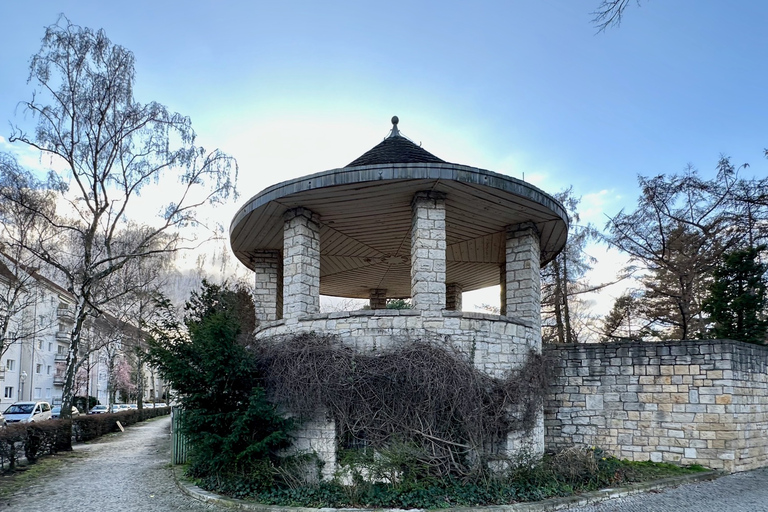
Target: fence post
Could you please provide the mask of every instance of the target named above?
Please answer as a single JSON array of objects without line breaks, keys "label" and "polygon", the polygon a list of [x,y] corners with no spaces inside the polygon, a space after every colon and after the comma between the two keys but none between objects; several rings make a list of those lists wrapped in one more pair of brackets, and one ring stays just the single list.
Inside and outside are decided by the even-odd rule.
[{"label": "fence post", "polygon": [[171,450],[171,462],[175,465],[187,463],[188,449],[188,441],[185,435],[179,430],[183,419],[183,408],[179,406],[173,406],[171,409],[171,441],[172,445]]}]

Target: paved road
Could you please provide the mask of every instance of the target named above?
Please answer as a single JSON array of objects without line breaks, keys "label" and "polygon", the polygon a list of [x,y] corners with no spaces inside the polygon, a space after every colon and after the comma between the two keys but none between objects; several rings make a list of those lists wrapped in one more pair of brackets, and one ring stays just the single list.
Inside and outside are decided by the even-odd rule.
[{"label": "paved road", "polygon": [[216,506],[203,503],[183,494],[176,485],[169,467],[170,455],[170,416],[130,426],[125,432],[97,442],[75,446],[76,450],[86,452],[86,456],[67,460],[57,472],[15,495],[0,502],[0,510],[15,510],[27,512],[75,512],[83,510],[103,510],[113,512],[209,511],[222,509]]},{"label": "paved road", "polygon": [[674,512],[685,511],[708,512],[757,512],[768,511],[768,467],[758,470],[725,476],[713,481],[684,485],[662,491],[609,500],[595,505],[568,509],[562,512]]}]

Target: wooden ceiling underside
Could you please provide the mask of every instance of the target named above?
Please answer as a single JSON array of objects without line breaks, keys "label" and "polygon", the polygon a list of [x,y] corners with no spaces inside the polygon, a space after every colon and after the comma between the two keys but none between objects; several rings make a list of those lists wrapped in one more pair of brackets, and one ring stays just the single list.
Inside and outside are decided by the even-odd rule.
[{"label": "wooden ceiling underside", "polygon": [[410,297],[411,201],[417,191],[432,190],[444,193],[446,198],[446,283],[459,283],[467,291],[499,284],[500,266],[504,260],[505,235],[507,226],[532,221],[540,231],[543,263],[549,261],[565,243],[567,228],[562,212],[555,211],[537,199],[478,184],[439,179],[393,179],[320,187],[281,196],[264,202],[249,210],[244,208],[231,229],[231,243],[236,256],[248,266],[251,255],[261,251],[283,251],[283,213],[288,209],[302,207],[314,211],[320,218],[321,276],[321,293],[334,296],[368,298],[370,288],[386,289],[388,297]]}]

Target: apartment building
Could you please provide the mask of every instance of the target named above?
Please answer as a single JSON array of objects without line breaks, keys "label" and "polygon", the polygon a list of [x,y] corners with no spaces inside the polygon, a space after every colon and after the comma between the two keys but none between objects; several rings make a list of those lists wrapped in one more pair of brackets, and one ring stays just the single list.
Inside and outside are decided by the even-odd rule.
[{"label": "apartment building", "polygon": [[[8,324],[5,343],[0,354],[0,412],[13,402],[28,400],[45,400],[55,405],[61,403],[66,372],[66,361],[70,343],[69,337],[74,323],[74,297],[58,284],[0,252],[0,299],[0,314],[7,317]],[[124,357],[123,348],[133,344],[123,336],[135,336],[140,333],[136,328],[123,329],[116,335],[111,316],[103,315],[84,326],[79,357],[83,362],[75,377],[76,394],[94,396],[103,404],[109,403],[110,386],[115,384],[110,379],[110,368],[114,368],[114,357]],[[145,401],[160,401],[165,385],[156,373],[145,367],[141,393]],[[17,295],[13,301],[8,300],[15,291]]]}]

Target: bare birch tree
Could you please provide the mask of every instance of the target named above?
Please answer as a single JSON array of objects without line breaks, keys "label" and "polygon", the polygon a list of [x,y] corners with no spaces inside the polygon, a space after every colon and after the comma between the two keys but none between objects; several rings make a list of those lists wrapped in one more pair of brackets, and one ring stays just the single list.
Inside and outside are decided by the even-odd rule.
[{"label": "bare birch tree", "polygon": [[[143,104],[134,99],[134,55],[108,39],[103,31],[75,26],[63,15],[57,23],[47,28],[40,51],[31,59],[29,82],[36,86],[31,100],[23,103],[25,109],[38,123],[33,135],[17,127],[9,140],[38,150],[63,171],[52,170],[44,181],[27,170],[7,169],[20,184],[15,189],[3,190],[1,200],[19,204],[57,236],[24,242],[27,250],[56,271],[70,294],[76,298],[63,392],[62,417],[69,415],[83,329],[89,317],[97,317],[114,297],[105,281],[132,261],[190,246],[180,230],[184,228],[203,229],[197,210],[201,205],[225,202],[234,192],[236,165],[232,158],[217,150],[209,152],[195,145],[195,134],[189,119],[155,102]],[[146,212],[147,204],[138,197],[158,182],[164,185],[164,203],[155,210],[158,214],[152,224],[131,223],[131,218]],[[55,212],[39,196],[42,191],[56,192]],[[65,252],[58,249],[61,239],[68,243]]]}]

